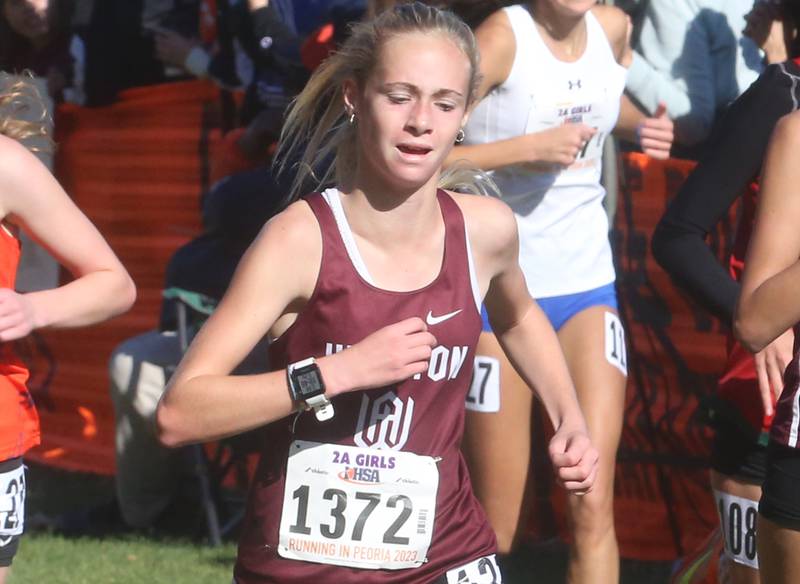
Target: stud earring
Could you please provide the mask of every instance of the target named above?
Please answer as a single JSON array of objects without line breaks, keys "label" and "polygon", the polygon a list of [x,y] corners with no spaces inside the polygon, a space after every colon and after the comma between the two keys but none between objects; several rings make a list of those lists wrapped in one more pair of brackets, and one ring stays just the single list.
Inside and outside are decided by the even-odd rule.
[{"label": "stud earring", "polygon": [[349,119],[349,124],[353,124],[355,120],[355,112],[353,111],[351,111]]},{"label": "stud earring", "polygon": [[458,132],[455,138],[455,142],[456,144],[460,144],[464,141],[465,137],[465,133],[462,127]]}]

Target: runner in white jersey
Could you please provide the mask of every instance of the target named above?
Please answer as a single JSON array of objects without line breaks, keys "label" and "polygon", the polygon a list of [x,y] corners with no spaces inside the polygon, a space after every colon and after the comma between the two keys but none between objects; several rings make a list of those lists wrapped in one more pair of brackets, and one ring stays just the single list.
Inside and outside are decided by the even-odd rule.
[{"label": "runner in white jersey", "polygon": [[[475,31],[481,52],[482,98],[465,129],[465,141],[448,157],[451,163],[463,158],[491,172],[503,199],[514,209],[520,234],[520,260],[531,295],[537,299],[559,336],[591,432],[601,453],[600,471],[593,491],[584,497],[571,497],[568,506],[574,541],[568,570],[570,582],[607,584],[619,581],[618,552],[613,520],[613,468],[621,429],[626,371],[624,335],[618,316],[607,219],[602,203],[605,193],[600,183],[602,150],[606,136],[619,129],[630,139],[640,138],[643,149],[652,156],[667,158],[672,139],[672,124],[661,110],[649,120],[622,99],[629,56],[627,17],[619,10],[587,0],[540,0],[508,7],[489,16]],[[473,391],[470,395],[465,444],[475,488],[496,530],[500,552],[510,552],[518,529],[528,470],[531,402],[486,323],[479,347]],[[513,455],[500,446],[514,443]]]}]

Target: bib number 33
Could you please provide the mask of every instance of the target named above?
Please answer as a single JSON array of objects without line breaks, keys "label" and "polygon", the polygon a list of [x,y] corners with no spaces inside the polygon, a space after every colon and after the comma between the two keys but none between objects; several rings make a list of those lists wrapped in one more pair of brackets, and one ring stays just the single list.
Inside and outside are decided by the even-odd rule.
[{"label": "bib number 33", "polygon": [[425,561],[432,535],[438,484],[438,471],[434,458],[406,452],[371,449],[295,440],[290,447],[281,519],[278,553],[285,558],[367,569],[401,569],[419,566]]}]

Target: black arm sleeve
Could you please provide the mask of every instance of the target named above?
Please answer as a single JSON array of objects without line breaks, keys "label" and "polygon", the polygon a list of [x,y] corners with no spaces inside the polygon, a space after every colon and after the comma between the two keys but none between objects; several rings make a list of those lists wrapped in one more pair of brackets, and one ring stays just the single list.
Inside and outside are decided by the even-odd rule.
[{"label": "black arm sleeve", "polygon": [[749,89],[731,105],[711,140],[708,151],[668,206],[653,235],[652,248],[655,259],[671,276],[673,280],[705,308],[729,324],[732,320],[740,284],[733,280],[706,243],[706,236],[725,215],[730,207],[759,173],[770,135],[777,120],[794,109],[795,92],[792,79],[779,64],[769,67]]},{"label": "black arm sleeve", "polygon": [[[254,60],[257,64],[270,64],[273,59],[283,62],[287,65],[295,65],[300,63],[300,48],[302,40],[290,25],[284,22],[272,4],[264,8],[258,9],[250,13],[250,36],[248,44]],[[264,38],[270,39],[270,44],[261,43]]]}]

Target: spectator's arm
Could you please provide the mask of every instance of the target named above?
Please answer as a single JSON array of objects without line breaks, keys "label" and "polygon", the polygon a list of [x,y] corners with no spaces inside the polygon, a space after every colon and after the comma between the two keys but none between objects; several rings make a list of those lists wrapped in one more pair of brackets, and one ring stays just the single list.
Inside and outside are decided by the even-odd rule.
[{"label": "spectator's arm", "polygon": [[628,94],[650,114],[655,112],[660,101],[666,103],[668,115],[675,123],[676,142],[686,145],[693,145],[707,138],[716,112],[716,102],[713,65],[707,28],[697,9],[692,7],[654,2],[649,9],[642,33],[640,49],[634,53],[626,84]]},{"label": "spectator's arm", "polygon": [[706,242],[706,237],[722,218],[759,172],[772,128],[780,116],[793,109],[790,93],[782,81],[785,77],[775,65],[767,70],[757,82],[733,104],[723,119],[719,129],[712,138],[708,154],[693,171],[666,210],[655,231],[652,242],[653,256],[673,279],[707,310],[730,324],[740,286],[720,263]]},{"label": "spectator's arm", "polygon": [[255,62],[268,61],[274,57],[293,63],[300,64],[300,52],[301,40],[292,26],[284,22],[275,5],[264,0],[250,0],[249,4],[250,12],[250,33],[254,42],[252,44]]}]

